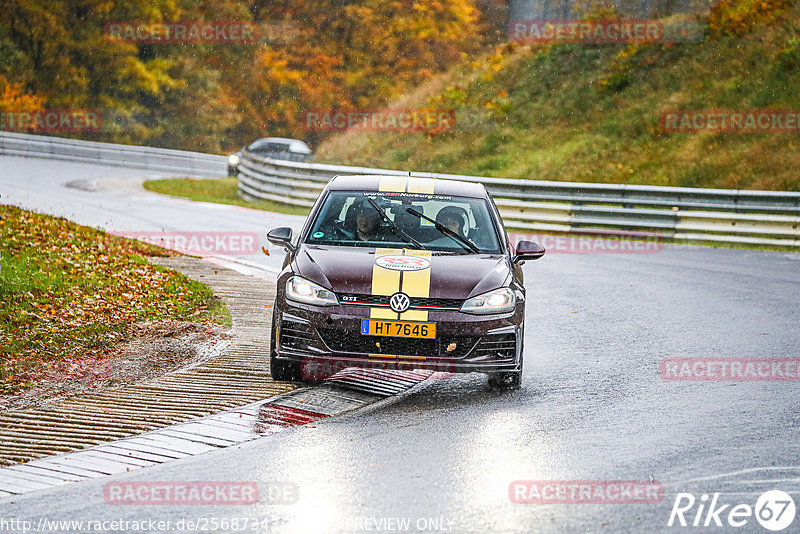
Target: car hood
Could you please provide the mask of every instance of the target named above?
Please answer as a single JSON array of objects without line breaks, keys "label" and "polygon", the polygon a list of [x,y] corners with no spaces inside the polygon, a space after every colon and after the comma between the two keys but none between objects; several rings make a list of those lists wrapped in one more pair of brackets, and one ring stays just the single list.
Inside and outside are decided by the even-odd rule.
[{"label": "car hood", "polygon": [[[376,260],[388,256],[384,250],[378,255],[375,249],[358,247],[324,247],[302,244],[296,255],[293,268],[296,273],[338,293],[373,294],[373,281],[376,275],[383,281],[375,284],[383,289],[374,292],[378,294],[390,294],[403,289],[405,274],[399,277],[391,275],[398,271],[376,266]],[[505,255],[472,254],[466,255],[440,254],[433,252],[430,257],[428,267],[415,271],[399,271],[403,273],[430,271],[429,298],[465,299],[508,284],[511,276],[510,263]],[[402,250],[390,256],[405,256]],[[422,280],[424,285],[427,277],[421,276]]]}]

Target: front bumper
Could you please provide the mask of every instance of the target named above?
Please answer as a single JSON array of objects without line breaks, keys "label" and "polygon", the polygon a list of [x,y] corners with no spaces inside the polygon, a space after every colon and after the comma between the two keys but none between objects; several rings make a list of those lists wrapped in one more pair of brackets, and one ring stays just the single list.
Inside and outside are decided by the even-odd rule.
[{"label": "front bumper", "polygon": [[334,370],[352,366],[365,368],[400,369],[418,368],[457,373],[478,372],[521,371],[522,321],[525,305],[519,302],[517,308],[512,314],[481,316],[465,314],[458,311],[430,311],[427,322],[436,323],[437,334],[435,339],[420,339],[384,336],[361,335],[361,320],[370,317],[368,308],[344,304],[325,308],[284,302],[276,307],[274,356],[280,360],[300,361],[304,364]]}]

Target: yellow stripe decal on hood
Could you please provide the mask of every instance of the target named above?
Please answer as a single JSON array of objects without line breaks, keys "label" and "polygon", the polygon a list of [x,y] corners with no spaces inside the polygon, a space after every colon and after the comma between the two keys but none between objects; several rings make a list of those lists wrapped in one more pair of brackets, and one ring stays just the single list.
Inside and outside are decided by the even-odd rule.
[{"label": "yellow stripe decal on hood", "polygon": [[380,178],[378,192],[405,192],[421,194],[433,194],[435,189],[435,179],[400,176],[385,176]]},{"label": "yellow stripe decal on hood", "polygon": [[407,177],[403,176],[385,176],[380,178],[379,187],[379,192],[405,192],[406,190]]},{"label": "yellow stripe decal on hood", "polygon": [[435,179],[409,177],[407,187],[407,192],[411,193],[426,194],[434,194],[434,189]]},{"label": "yellow stripe decal on hood", "polygon": [[[430,294],[430,284],[432,263],[428,268],[415,271],[403,271],[386,269],[375,263],[373,267],[372,282],[372,295],[390,296],[399,291],[406,293],[409,297],[428,298]],[[409,310],[399,314],[388,308],[380,307],[371,307],[370,312],[370,319],[417,321],[428,321],[428,310]],[[431,262],[432,258],[432,252],[425,250],[378,248],[375,254],[375,259],[389,255],[401,255],[421,257]],[[426,356],[395,355],[389,354],[371,353],[368,357],[373,358],[404,360],[409,364],[417,363],[421,364],[426,360]]]},{"label": "yellow stripe decal on hood", "polygon": [[[432,264],[428,268],[415,271],[404,271],[402,279],[402,291],[410,297],[428,298],[430,294],[430,283]],[[409,310],[400,314],[400,319],[410,321],[428,321],[428,310]],[[422,257],[431,262],[431,251],[425,250],[405,249],[404,254],[408,256]]]},{"label": "yellow stripe decal on hood", "polygon": [[[400,290],[400,284],[401,272],[384,268],[376,264],[373,265],[372,282],[372,295],[383,295],[390,296]],[[374,307],[370,309],[370,318],[379,319],[397,320],[399,315],[388,308]],[[402,254],[402,249],[382,248],[377,248],[375,254],[375,259],[389,255],[398,255]]]}]

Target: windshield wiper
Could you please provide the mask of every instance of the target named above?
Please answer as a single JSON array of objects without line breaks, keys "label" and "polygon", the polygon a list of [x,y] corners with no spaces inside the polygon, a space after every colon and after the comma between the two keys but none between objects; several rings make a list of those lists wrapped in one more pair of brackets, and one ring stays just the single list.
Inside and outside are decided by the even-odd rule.
[{"label": "windshield wiper", "polygon": [[390,219],[386,213],[373,199],[368,197],[367,200],[378,212],[387,223],[394,233],[408,242],[421,249],[428,250],[422,244],[402,230]]},{"label": "windshield wiper", "polygon": [[447,236],[455,239],[463,246],[467,248],[474,253],[480,253],[480,249],[476,245],[444,225],[428,217],[412,208],[406,208],[407,212],[431,223],[443,234]]}]

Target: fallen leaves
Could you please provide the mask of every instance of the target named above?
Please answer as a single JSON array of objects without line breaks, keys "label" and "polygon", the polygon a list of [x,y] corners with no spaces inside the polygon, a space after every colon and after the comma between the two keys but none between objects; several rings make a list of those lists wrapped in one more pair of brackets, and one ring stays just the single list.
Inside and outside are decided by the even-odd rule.
[{"label": "fallen leaves", "polygon": [[211,294],[208,288],[176,272],[148,263],[145,256],[172,254],[154,246],[77,225],[62,218],[52,217],[0,204],[0,299],[0,389],[6,393],[19,391],[46,377],[60,376],[65,379],[101,376],[111,348],[124,338],[128,328],[137,321],[150,320],[196,318],[206,310]]}]

